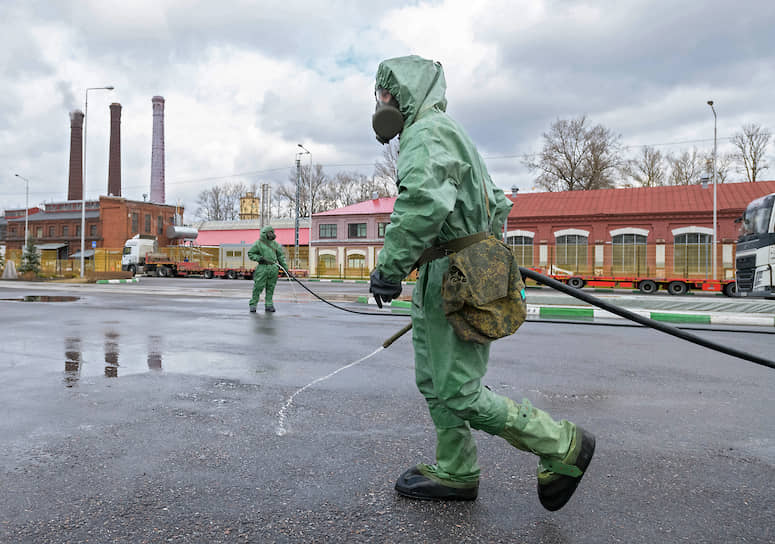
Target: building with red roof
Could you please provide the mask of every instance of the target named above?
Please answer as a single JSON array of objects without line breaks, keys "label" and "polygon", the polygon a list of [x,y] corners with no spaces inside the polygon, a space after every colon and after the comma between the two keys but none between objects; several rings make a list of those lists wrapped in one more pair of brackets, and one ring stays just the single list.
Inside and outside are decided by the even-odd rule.
[{"label": "building with red roof", "polygon": [[313,214],[310,244],[310,275],[332,275],[352,277],[366,277],[375,263],[378,252],[383,246],[385,228],[389,223],[396,197],[372,199],[348,206],[320,213]]},{"label": "building with red roof", "polygon": [[[506,237],[522,265],[569,272],[574,274],[712,277],[713,225],[713,186],[676,186],[514,194],[509,197],[514,203],[507,222]],[[366,277],[375,264],[395,202],[394,197],[374,199],[313,215],[310,244],[312,274],[356,276]],[[717,184],[717,276],[722,279],[734,277],[734,250],[738,229],[735,223],[749,202],[766,194],[775,193],[775,181]]]},{"label": "building with red roof", "polygon": [[[712,277],[713,201],[713,186],[690,185],[658,187],[534,193],[512,195],[514,205],[508,217],[507,238],[523,265],[541,268],[555,267],[577,274]],[[775,181],[750,183],[717,184],[717,266],[719,279],[734,277],[734,246],[739,230],[734,221],[739,218],[748,203],[757,198],[775,192]]]}]

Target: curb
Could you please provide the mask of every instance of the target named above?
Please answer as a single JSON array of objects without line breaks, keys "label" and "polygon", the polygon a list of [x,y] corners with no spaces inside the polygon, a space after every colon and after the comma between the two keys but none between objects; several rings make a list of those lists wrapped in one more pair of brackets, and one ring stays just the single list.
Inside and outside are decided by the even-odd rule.
[{"label": "curb", "polygon": [[[775,327],[775,315],[770,314],[758,315],[734,313],[708,312],[699,313],[681,312],[661,312],[646,310],[627,309],[632,312],[655,321],[682,324],[688,323],[714,325],[735,325]],[[603,309],[584,307],[556,306],[542,306],[527,304],[527,311],[528,318],[548,319],[559,318],[589,322],[606,319],[626,319]],[[390,303],[390,308],[398,308],[411,309],[411,302],[396,300]],[[373,297],[359,296],[356,302],[368,304],[376,304]]]},{"label": "curb", "polygon": [[[368,284],[370,280],[364,279],[353,280],[341,279],[333,279],[311,278],[296,278],[302,281],[311,282],[317,282],[340,283],[353,283]],[[401,285],[413,285],[417,282],[411,281],[404,281]]]},{"label": "curb", "polygon": [[95,284],[108,284],[131,283],[139,283],[139,279],[137,278],[134,278],[130,279],[124,279],[102,280],[96,280]]}]

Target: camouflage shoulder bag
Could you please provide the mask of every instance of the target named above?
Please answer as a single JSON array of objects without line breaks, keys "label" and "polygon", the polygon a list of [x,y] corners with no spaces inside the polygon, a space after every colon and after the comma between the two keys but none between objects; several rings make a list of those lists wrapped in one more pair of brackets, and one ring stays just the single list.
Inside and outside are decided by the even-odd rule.
[{"label": "camouflage shoulder bag", "polygon": [[527,308],[525,300],[525,288],[516,259],[510,249],[494,236],[490,235],[483,239],[449,255],[449,268],[443,278],[441,291],[445,316],[459,338],[464,340],[484,344],[496,339],[513,334],[526,319]]}]

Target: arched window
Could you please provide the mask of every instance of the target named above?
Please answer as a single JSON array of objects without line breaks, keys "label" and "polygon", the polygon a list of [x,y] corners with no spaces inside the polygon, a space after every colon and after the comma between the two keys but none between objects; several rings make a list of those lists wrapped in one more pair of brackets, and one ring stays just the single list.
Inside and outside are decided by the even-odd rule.
[{"label": "arched window", "polygon": [[712,251],[711,249],[712,235],[699,232],[678,234],[674,237],[674,272],[685,277],[693,276],[691,275],[710,277],[712,266]]},{"label": "arched window", "polygon": [[520,266],[525,266],[530,267],[533,263],[533,238],[526,236],[507,236],[507,245],[509,245],[516,258],[516,259]]},{"label": "arched window", "polygon": [[360,254],[350,253],[347,258],[347,268],[365,268],[365,256]]},{"label": "arched window", "polygon": [[626,233],[612,236],[613,257],[612,270],[614,275],[635,275],[648,274],[646,256],[647,240],[647,236],[642,234]]},{"label": "arched window", "polygon": [[588,238],[587,236],[576,234],[556,236],[556,248],[555,263],[557,267],[572,273],[587,273],[587,260]]},{"label": "arched window", "polygon": [[335,255],[329,254],[320,254],[318,261],[318,266],[317,264],[318,273],[322,275],[329,274],[334,272],[338,272]]}]

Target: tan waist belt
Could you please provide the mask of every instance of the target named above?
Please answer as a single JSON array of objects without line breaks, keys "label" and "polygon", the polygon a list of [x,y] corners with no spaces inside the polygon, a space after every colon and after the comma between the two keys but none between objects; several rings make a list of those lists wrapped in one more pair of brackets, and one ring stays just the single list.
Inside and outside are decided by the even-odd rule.
[{"label": "tan waist belt", "polygon": [[452,253],[454,253],[485,239],[491,234],[487,232],[480,232],[453,240],[425,249],[419,258],[413,268],[419,269],[422,265],[434,260],[445,257]]}]

